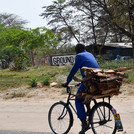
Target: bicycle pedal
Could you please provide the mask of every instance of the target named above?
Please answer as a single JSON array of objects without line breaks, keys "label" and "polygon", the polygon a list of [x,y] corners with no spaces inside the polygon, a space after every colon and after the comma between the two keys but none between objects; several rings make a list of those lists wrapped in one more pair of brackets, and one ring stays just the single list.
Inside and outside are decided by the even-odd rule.
[{"label": "bicycle pedal", "polygon": [[88,126],[87,127],[80,131],[79,134],[86,134],[84,133],[90,129],[92,127]]}]

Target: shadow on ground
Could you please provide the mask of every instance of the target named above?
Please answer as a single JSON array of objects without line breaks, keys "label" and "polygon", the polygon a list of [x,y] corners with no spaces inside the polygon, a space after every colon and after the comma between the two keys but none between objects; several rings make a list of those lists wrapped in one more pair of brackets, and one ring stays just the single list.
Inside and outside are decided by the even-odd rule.
[{"label": "shadow on ground", "polygon": [[16,131],[10,130],[12,131],[8,130],[0,130],[0,134],[53,134],[49,132],[32,132],[20,131]]}]

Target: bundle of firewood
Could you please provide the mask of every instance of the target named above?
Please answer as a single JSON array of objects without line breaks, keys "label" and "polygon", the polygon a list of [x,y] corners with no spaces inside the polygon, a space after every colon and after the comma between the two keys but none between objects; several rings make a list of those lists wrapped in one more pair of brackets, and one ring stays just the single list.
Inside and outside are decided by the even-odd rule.
[{"label": "bundle of firewood", "polygon": [[128,78],[127,74],[123,72],[121,71],[123,71],[134,68],[134,67],[128,67],[118,68],[114,70],[103,69],[99,69],[83,67],[82,69],[85,73],[85,75],[86,77],[81,80],[75,77],[74,80],[83,82],[86,87],[86,90],[81,90],[83,91],[79,94],[76,95],[80,98],[85,98],[85,99],[83,103],[87,103],[92,100],[90,99],[95,99],[108,96],[117,95],[122,92],[119,91],[119,90],[124,78]]}]

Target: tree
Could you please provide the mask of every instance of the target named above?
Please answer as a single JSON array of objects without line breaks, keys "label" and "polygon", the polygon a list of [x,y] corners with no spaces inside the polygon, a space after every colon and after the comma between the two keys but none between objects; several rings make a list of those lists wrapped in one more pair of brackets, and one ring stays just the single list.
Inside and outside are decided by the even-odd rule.
[{"label": "tree", "polygon": [[50,64],[52,65],[51,57],[53,53],[57,50],[57,46],[59,46],[59,42],[61,41],[61,34],[57,33],[55,33],[51,30],[44,27],[42,30],[44,33],[44,46],[43,44],[44,55],[48,55],[50,58]]},{"label": "tree", "polygon": [[1,54],[0,59],[3,59],[6,64],[5,68],[6,67],[8,67],[10,62],[13,60],[14,60],[14,69],[17,70],[24,68],[24,64],[23,66],[24,61],[28,58],[25,55],[25,53],[21,46],[23,42],[26,37],[26,30],[22,29],[27,22],[26,20],[22,20],[19,16],[12,14],[5,13],[1,13],[0,16],[0,56]]},{"label": "tree", "polygon": [[[99,6],[97,7],[101,7],[103,11],[107,14],[108,18],[108,19],[104,20],[113,28],[116,28],[119,33],[120,31],[120,33],[125,35],[129,38],[130,38],[132,43],[133,49],[133,58],[134,56],[134,13],[133,15],[134,9],[134,1],[132,0],[109,0],[111,1],[107,0],[92,0]],[[85,0],[88,1],[90,4],[90,0]]]},{"label": "tree", "polygon": [[[90,41],[90,44],[93,44],[93,48],[97,47],[99,51],[100,56],[101,55],[101,51],[104,46],[106,40],[109,32],[109,25],[106,24],[103,19],[107,16],[102,11],[100,7],[98,7],[94,1],[90,0],[90,2],[89,2],[85,0],[74,0],[76,1],[70,0],[70,5],[75,8],[78,10],[76,11],[82,12],[79,18],[80,18],[80,21],[82,29],[84,29],[83,32],[84,33],[80,35],[82,35],[84,39],[83,39],[86,43],[87,45]],[[92,51],[94,54],[94,49]],[[103,14],[103,18],[101,17]],[[77,14],[76,17],[78,16]]]},{"label": "tree", "polygon": [[53,26],[53,28],[56,32],[62,34],[63,32],[63,37],[66,37],[63,39],[65,39],[69,41],[73,38],[72,37],[78,42],[79,42],[79,40],[76,35],[75,32],[76,32],[73,27],[75,25],[71,24],[74,22],[71,21],[73,17],[72,15],[73,11],[71,10],[69,10],[69,6],[68,5],[66,2],[66,0],[56,0],[58,1],[54,1],[52,5],[48,6],[44,6],[44,8],[43,6],[44,12],[40,15],[44,18],[50,19],[51,20],[47,23],[52,26]]},{"label": "tree", "polygon": [[102,50],[98,46],[100,39],[99,40],[100,37],[98,33],[98,26],[101,32],[104,31],[103,33],[104,37],[101,34],[101,39],[104,38],[102,42],[101,43],[105,42],[107,35],[105,32],[108,33],[106,29],[109,29],[103,26],[104,27],[98,25],[98,23],[100,15],[97,14],[100,13],[100,8],[98,8],[94,2],[89,3],[83,0],[60,0],[56,0],[58,1],[54,1],[53,5],[42,7],[46,10],[40,15],[44,17],[44,18],[48,18],[49,20],[48,24],[53,26],[53,30],[54,28],[56,32],[58,32],[62,33],[62,36],[64,41],[63,45],[66,44],[67,44],[72,40],[72,36],[78,42],[82,42],[86,44],[94,44],[100,50]]},{"label": "tree", "polygon": [[15,26],[19,28],[23,28],[25,24],[29,23],[25,20],[24,20],[20,17],[16,15],[7,13],[0,13],[0,24],[5,25],[3,26],[10,27]]},{"label": "tree", "polygon": [[35,51],[39,49],[41,51],[43,51],[43,53],[52,54],[52,51],[55,50],[58,45],[58,43],[60,39],[60,35],[56,35],[53,31],[48,29],[44,27],[33,29],[28,30],[20,29],[16,28],[18,27],[12,27],[8,28],[4,27],[5,28],[1,29],[0,36],[0,56],[1,60],[3,57],[8,63],[9,65],[9,62],[14,61],[14,65],[13,69],[16,70],[20,70],[24,68],[24,63],[30,60],[28,59],[31,58],[32,64],[33,65],[34,65]]},{"label": "tree", "polygon": [[[107,39],[112,40],[114,35],[115,41],[121,41],[126,40],[126,36],[127,37],[127,42],[129,37],[130,38],[133,44],[133,54],[134,52],[134,33],[134,13],[133,15],[134,9],[134,1],[132,0],[57,0],[51,5],[47,7],[44,7],[44,13],[42,13],[42,16],[50,20],[48,24],[52,24],[53,28],[55,28],[59,30],[59,31],[64,28],[66,31],[65,33],[71,39],[71,32],[67,34],[67,29],[64,27],[67,27],[73,34],[75,38],[79,42],[83,42],[87,44],[94,44],[101,50],[104,44]],[[96,45],[101,44],[99,43],[103,44],[101,48]]]},{"label": "tree", "polygon": [[52,54],[52,50],[56,49],[56,48],[58,45],[59,39],[60,41],[60,36],[55,34],[53,31],[44,27],[37,27],[39,28],[31,29],[30,29],[27,40],[26,39],[23,46],[26,50],[26,51],[30,53],[32,65],[34,66],[35,64],[34,60],[36,51],[38,49],[42,50],[44,54],[48,55]]},{"label": "tree", "polygon": [[25,53],[25,51],[22,46],[25,39],[26,41],[27,37],[27,33],[28,33],[27,31],[22,29],[18,29],[18,27],[12,27],[8,28],[4,27],[2,31],[0,33],[0,42],[1,50],[1,54],[3,53],[5,54],[1,57],[5,59],[8,65],[9,65],[9,62],[14,61],[14,70],[20,70],[24,68],[24,64],[23,64],[28,58]]}]

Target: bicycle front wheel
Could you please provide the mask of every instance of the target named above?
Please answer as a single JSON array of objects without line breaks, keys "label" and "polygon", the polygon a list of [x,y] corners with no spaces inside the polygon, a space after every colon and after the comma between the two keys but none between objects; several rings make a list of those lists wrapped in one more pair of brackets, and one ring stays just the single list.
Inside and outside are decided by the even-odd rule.
[{"label": "bicycle front wheel", "polygon": [[115,134],[116,132],[116,128],[114,116],[112,110],[113,107],[109,104],[105,102],[101,102],[97,104],[96,104],[93,108],[90,115],[90,121],[92,129],[94,134]]},{"label": "bicycle front wheel", "polygon": [[73,117],[72,113],[70,109],[66,104],[67,103],[61,102],[56,102],[58,103],[54,103],[51,107],[49,111],[48,117],[49,125],[52,131],[56,134],[67,134],[71,128],[73,124]]}]

